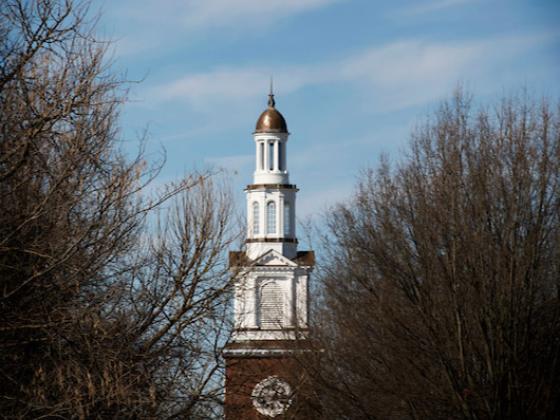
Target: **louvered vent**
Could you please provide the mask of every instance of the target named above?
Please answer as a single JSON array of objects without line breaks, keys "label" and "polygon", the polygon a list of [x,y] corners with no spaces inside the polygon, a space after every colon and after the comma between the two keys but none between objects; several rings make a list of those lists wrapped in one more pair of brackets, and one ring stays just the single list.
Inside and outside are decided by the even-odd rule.
[{"label": "louvered vent", "polygon": [[281,328],[283,323],[282,320],[283,316],[283,295],[281,287],[277,282],[270,282],[263,285],[260,291],[259,314],[259,324],[262,329],[272,329]]}]

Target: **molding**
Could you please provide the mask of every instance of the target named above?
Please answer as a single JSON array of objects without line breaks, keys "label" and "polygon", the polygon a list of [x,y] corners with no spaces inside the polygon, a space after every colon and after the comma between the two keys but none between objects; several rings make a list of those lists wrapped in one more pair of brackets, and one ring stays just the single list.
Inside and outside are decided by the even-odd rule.
[{"label": "molding", "polygon": [[312,269],[305,266],[280,266],[282,265],[270,266],[262,265],[260,266],[254,266],[250,267],[251,271],[244,275],[248,278],[253,277],[257,277],[261,276],[261,273],[268,273],[266,274],[276,273],[284,275],[286,273],[291,273],[299,277],[307,275]]},{"label": "molding", "polygon": [[246,186],[245,191],[257,190],[264,189],[275,189],[294,190],[299,191],[299,190],[295,184],[250,184]]},{"label": "molding", "polygon": [[233,349],[223,349],[223,357],[260,357],[281,356],[293,354],[295,350],[289,349]]},{"label": "molding", "polygon": [[272,136],[271,139],[273,138],[284,137],[284,138],[280,140],[287,140],[287,138],[291,133],[288,131],[283,131],[279,129],[268,129],[265,131],[261,131],[257,130],[251,133],[255,137],[263,137],[263,139],[268,139],[265,137]]},{"label": "molding", "polygon": [[245,240],[245,243],[294,243],[298,244],[298,240],[294,238],[249,238]]},{"label": "molding", "polygon": [[235,331],[245,332],[246,331],[261,331],[266,332],[270,331],[274,332],[283,331],[299,331],[303,333],[303,334],[307,334],[309,332],[309,328],[307,327],[284,327],[273,329],[265,329],[258,327],[243,327],[241,328],[235,328]]},{"label": "molding", "polygon": [[285,256],[281,253],[273,249],[266,252],[253,261],[253,267],[292,267],[294,268],[299,266],[295,262]]},{"label": "molding", "polygon": [[298,274],[296,275],[301,275],[296,271],[301,268],[303,267],[299,266],[287,266],[277,265],[271,266],[262,265],[260,266],[255,266],[251,267],[251,271],[256,272],[254,273],[268,272],[266,273],[275,272],[281,273],[290,272]]},{"label": "molding", "polygon": [[304,329],[303,325],[298,329],[292,327],[273,330],[251,329],[241,330],[243,329],[235,329],[232,334],[230,341],[232,343],[237,343],[244,342],[248,343],[258,341],[283,342],[287,341],[294,342],[297,340],[306,340],[309,333],[309,331]]},{"label": "molding", "polygon": [[222,353],[224,357],[264,357],[281,357],[294,354],[295,353],[309,352],[314,350],[308,349],[224,349]]},{"label": "molding", "polygon": [[285,278],[292,279],[287,277],[287,274],[294,274],[298,277],[307,276],[313,271],[313,266],[284,266],[280,265],[270,266],[254,266],[234,266],[239,270],[229,270],[236,274],[236,280],[239,281],[246,279],[258,277],[262,275],[261,273],[277,273]]}]

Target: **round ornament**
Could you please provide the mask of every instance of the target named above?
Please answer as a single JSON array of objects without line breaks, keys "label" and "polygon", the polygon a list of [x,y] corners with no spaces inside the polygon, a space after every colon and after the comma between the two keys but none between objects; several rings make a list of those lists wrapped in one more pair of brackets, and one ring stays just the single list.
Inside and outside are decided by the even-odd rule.
[{"label": "round ornament", "polygon": [[254,388],[252,394],[253,405],[259,413],[269,417],[275,417],[286,412],[290,406],[292,402],[293,395],[291,387],[288,383],[276,376],[270,376],[257,384]]}]

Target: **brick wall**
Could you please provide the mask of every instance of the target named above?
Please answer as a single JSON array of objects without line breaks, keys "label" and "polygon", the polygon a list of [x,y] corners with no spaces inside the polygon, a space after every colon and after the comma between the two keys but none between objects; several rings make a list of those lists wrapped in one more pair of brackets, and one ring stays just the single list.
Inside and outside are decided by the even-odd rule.
[{"label": "brick wall", "polygon": [[260,414],[253,405],[251,394],[256,384],[268,377],[275,375],[288,383],[294,391],[295,396],[289,409],[284,415],[276,416],[274,420],[301,419],[316,419],[321,417],[317,415],[316,406],[313,402],[312,393],[313,389],[299,362],[288,356],[279,356],[275,357],[226,357],[226,383],[225,416],[226,420],[239,420],[268,419],[272,418]]}]

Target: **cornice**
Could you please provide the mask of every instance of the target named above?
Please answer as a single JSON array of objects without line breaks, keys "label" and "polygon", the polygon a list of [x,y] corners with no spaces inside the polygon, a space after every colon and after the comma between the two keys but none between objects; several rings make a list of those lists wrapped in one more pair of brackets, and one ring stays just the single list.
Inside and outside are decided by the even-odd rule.
[{"label": "cornice", "polygon": [[298,240],[295,238],[249,238],[244,241],[247,243],[284,243],[282,242],[289,243],[298,243]]},{"label": "cornice", "polygon": [[296,185],[294,184],[250,184],[246,186],[245,191],[258,190],[274,189],[293,190],[299,191]]}]

